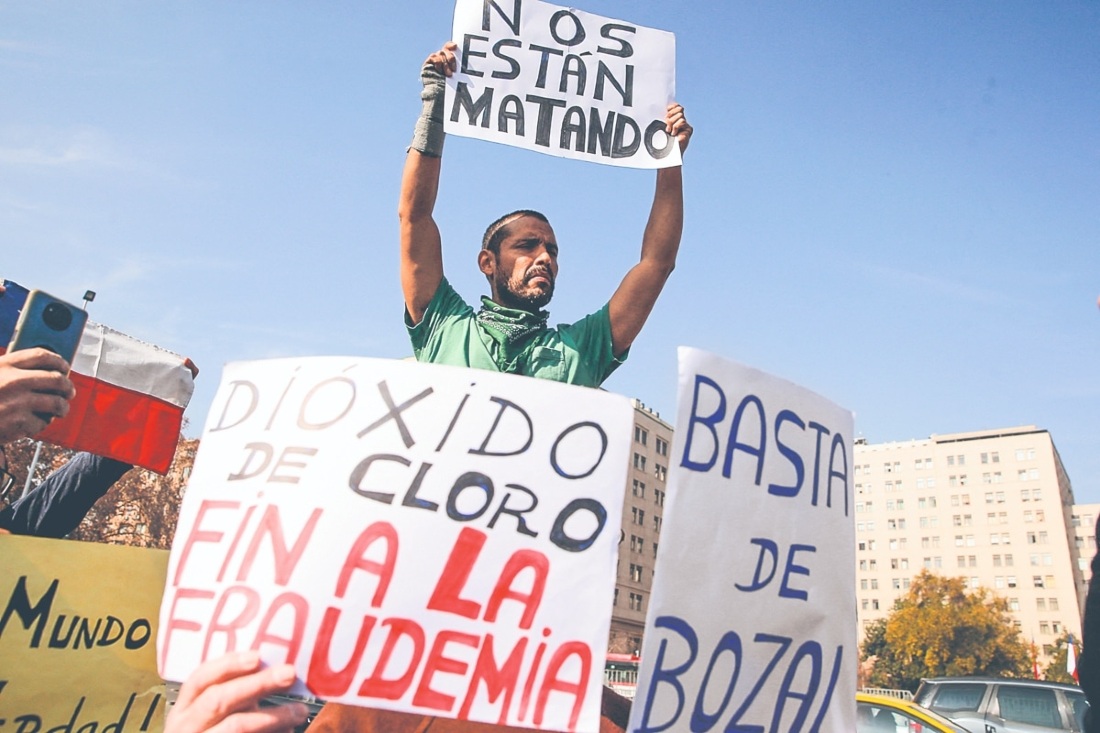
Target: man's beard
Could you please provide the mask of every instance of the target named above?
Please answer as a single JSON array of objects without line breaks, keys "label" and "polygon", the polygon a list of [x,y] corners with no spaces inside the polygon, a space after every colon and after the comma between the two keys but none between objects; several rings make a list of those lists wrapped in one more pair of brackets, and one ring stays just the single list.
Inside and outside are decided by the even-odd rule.
[{"label": "man's beard", "polygon": [[[550,274],[545,275],[549,283],[549,288],[542,290],[533,288],[522,291],[513,286],[512,282],[505,278],[498,278],[497,283],[497,294],[502,306],[532,312],[542,309],[549,303],[553,296],[554,282]],[[521,285],[526,284],[526,273]]]}]

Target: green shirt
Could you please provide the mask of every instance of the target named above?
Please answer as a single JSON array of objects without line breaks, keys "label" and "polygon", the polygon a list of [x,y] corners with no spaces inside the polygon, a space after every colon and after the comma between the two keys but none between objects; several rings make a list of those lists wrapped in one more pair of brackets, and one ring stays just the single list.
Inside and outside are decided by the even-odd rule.
[{"label": "green shirt", "polygon": [[[482,318],[460,297],[444,277],[419,323],[411,326],[407,312],[405,319],[416,359],[423,362],[470,367],[529,376],[596,388],[625,360],[628,352],[617,358],[613,355],[609,305],[575,323],[550,328],[545,325],[546,313],[534,314],[503,307],[483,297]],[[519,322],[534,330],[510,341],[503,332],[486,325],[485,320],[492,322],[494,318],[509,323]]]}]

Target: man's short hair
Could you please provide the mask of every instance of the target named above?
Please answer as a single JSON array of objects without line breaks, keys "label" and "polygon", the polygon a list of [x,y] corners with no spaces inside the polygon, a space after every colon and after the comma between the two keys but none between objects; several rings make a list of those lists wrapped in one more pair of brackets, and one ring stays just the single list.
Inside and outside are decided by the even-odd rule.
[{"label": "man's short hair", "polygon": [[504,215],[489,225],[483,237],[482,248],[490,251],[495,255],[499,255],[500,245],[507,234],[507,225],[516,219],[527,216],[535,218],[549,225],[547,217],[542,213],[532,210],[518,210]]}]

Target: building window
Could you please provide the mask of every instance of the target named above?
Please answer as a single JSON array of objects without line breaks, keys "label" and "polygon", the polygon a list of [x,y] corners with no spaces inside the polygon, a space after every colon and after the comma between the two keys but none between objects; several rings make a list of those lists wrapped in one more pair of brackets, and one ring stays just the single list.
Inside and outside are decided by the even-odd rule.
[{"label": "building window", "polygon": [[631,563],[630,566],[630,576],[632,581],[637,582],[642,582],[642,575],[643,569],[641,565]]},{"label": "building window", "polygon": [[640,509],[637,507],[632,507],[633,523],[637,525],[643,525],[645,520],[645,511]]},{"label": "building window", "polygon": [[666,481],[667,475],[667,467],[660,464],[655,464],[655,475],[658,480],[662,482]]},{"label": "building window", "polygon": [[645,496],[645,483],[635,478],[633,481],[633,492],[632,492],[635,497],[644,498]]},{"label": "building window", "polygon": [[629,598],[630,610],[641,611],[643,606],[643,594],[631,592]]},{"label": "building window", "polygon": [[648,432],[641,427],[636,425],[634,432],[634,441],[644,446],[647,444]]},{"label": "building window", "polygon": [[634,452],[633,464],[635,468],[644,471],[646,467],[646,457],[643,455]]},{"label": "building window", "polygon": [[668,455],[669,442],[659,437],[656,437],[655,441],[657,455],[666,456]]}]

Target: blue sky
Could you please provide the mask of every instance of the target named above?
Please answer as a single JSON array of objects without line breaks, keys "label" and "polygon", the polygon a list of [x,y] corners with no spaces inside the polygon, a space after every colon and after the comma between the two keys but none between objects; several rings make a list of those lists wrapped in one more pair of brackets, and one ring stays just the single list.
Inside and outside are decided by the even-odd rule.
[{"label": "blue sky", "polygon": [[[703,348],[805,385],[855,412],[857,432],[873,443],[1031,423],[1051,431],[1081,502],[1100,500],[1100,50],[1100,5],[1095,2],[892,1],[647,3],[589,0],[580,9],[674,32],[677,37],[677,94],[697,132],[685,159],[687,218],[679,265],[628,362],[605,386],[673,416],[677,344]],[[189,413],[197,435],[225,361],[316,353],[406,357],[398,282],[396,200],[403,157],[419,107],[418,65],[449,36],[451,2],[0,2],[0,275],[78,301],[85,289],[97,290],[93,319],[192,357],[203,369]],[[654,174],[566,160],[456,137],[447,144],[437,218],[443,231],[447,276],[469,300],[484,292],[474,259],[484,225],[506,210],[535,207],[550,216],[563,251],[552,321],[572,321],[603,304],[637,256]]]}]

